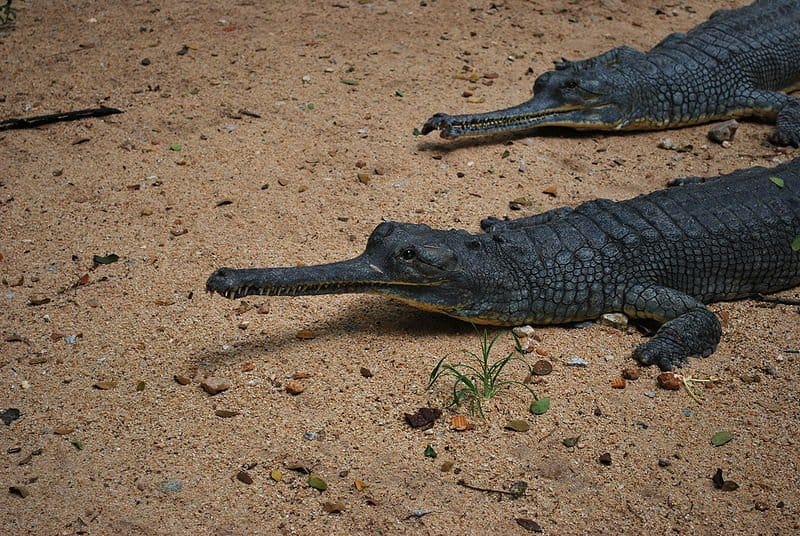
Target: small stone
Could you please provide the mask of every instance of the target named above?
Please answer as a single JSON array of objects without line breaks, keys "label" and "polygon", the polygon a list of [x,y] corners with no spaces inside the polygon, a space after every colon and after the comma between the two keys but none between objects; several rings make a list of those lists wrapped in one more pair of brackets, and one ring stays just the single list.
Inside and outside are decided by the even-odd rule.
[{"label": "small stone", "polygon": [[60,436],[67,435],[71,434],[75,429],[74,427],[70,426],[60,425],[62,426],[57,426],[53,429],[53,433]]},{"label": "small stone", "polygon": [[672,138],[667,137],[661,139],[658,143],[657,147],[662,149],[671,150],[676,150],[677,148]]},{"label": "small stone", "polygon": [[364,491],[365,490],[367,486],[363,480],[359,479],[355,479],[353,483],[356,490],[360,492]]},{"label": "small stone", "polygon": [[534,375],[540,376],[544,376],[548,375],[552,372],[553,368],[552,364],[546,360],[538,360],[532,365],[531,370]]},{"label": "small stone", "polygon": [[230,381],[226,379],[212,376],[207,378],[201,383],[201,387],[210,395],[215,395],[227,390],[230,389],[231,385]]},{"label": "small stone", "polygon": [[504,427],[505,429],[512,430],[518,432],[526,432],[530,430],[530,425],[527,421],[523,420],[511,420],[506,423]]},{"label": "small stone", "polygon": [[543,529],[539,523],[531,519],[523,518],[516,518],[515,520],[518,525],[529,532],[542,533]]},{"label": "small stone", "polygon": [[51,302],[51,298],[41,295],[30,295],[28,303],[32,306],[37,306],[46,304]]},{"label": "small stone", "polygon": [[360,183],[365,184],[365,185],[370,183],[371,179],[370,175],[368,173],[364,172],[358,172],[357,174],[357,178]]},{"label": "small stone", "polygon": [[181,491],[182,487],[182,481],[175,479],[169,479],[160,482],[156,485],[157,489],[167,493],[173,493]]},{"label": "small stone", "polygon": [[285,391],[291,395],[295,396],[300,394],[305,391],[305,387],[297,381],[288,381],[285,387]]},{"label": "small stone", "polygon": [[21,417],[21,413],[19,409],[15,408],[8,408],[0,412],[0,420],[6,425],[10,425],[14,421]]},{"label": "small stone", "polygon": [[602,464],[608,466],[612,465],[612,461],[611,454],[607,452],[605,452],[599,456],[598,461]]},{"label": "small stone", "polygon": [[693,411],[689,408],[683,408],[680,410],[682,415],[685,417],[692,417],[693,415]]},{"label": "small stone", "polygon": [[734,119],[732,119],[713,126],[709,131],[707,135],[710,140],[716,143],[722,144],[724,142],[728,142],[732,141],[738,129],[739,123]]},{"label": "small stone", "polygon": [[26,486],[20,485],[9,486],[9,493],[10,493],[19,497],[24,498],[28,497],[30,494],[30,490]]},{"label": "small stone", "polygon": [[319,435],[315,432],[311,431],[308,431],[303,434],[303,439],[307,440],[308,441],[314,441],[318,436]]},{"label": "small stone", "polygon": [[624,389],[626,386],[626,381],[623,377],[619,376],[612,378],[611,385],[611,387],[615,389]]},{"label": "small stone", "polygon": [[623,330],[627,327],[628,323],[628,318],[625,314],[619,313],[605,313],[600,318],[599,323],[616,329]]},{"label": "small stone", "polygon": [[110,390],[116,388],[117,382],[110,380],[99,381],[94,383],[93,386],[95,389],[102,390]]},{"label": "small stone", "polygon": [[532,202],[526,198],[522,197],[519,197],[514,199],[509,202],[509,209],[517,211],[522,209],[522,208],[531,206]]},{"label": "small stone", "polygon": [[370,378],[374,376],[370,369],[361,366],[359,371],[362,377],[366,378]]},{"label": "small stone", "polygon": [[665,372],[657,375],[657,383],[660,388],[667,390],[679,390],[681,386],[681,379],[672,372]]},{"label": "small stone", "polygon": [[535,331],[533,327],[529,325],[520,326],[514,327],[512,331],[514,335],[520,338],[533,338]]},{"label": "small stone", "polygon": [[658,461],[658,466],[662,468],[665,468],[670,466],[671,465],[671,461],[669,459],[661,458]]},{"label": "small stone", "polygon": [[430,428],[433,424],[441,415],[441,409],[424,407],[419,409],[413,414],[405,413],[404,417],[408,425],[413,428],[421,428],[425,429]]},{"label": "small stone", "polygon": [[315,338],[316,336],[315,332],[309,329],[302,329],[296,333],[295,337],[300,340],[310,340]]},{"label": "small stone", "polygon": [[385,174],[385,168],[381,166],[376,166],[373,171],[375,175],[382,176]]},{"label": "small stone", "polygon": [[340,513],[345,510],[345,505],[340,502],[325,502],[323,505],[323,511],[329,514]]},{"label": "small stone", "polygon": [[566,364],[567,366],[580,367],[586,367],[588,366],[588,362],[584,359],[578,356],[575,356],[567,361]]},{"label": "small stone", "polygon": [[148,66],[151,64],[151,60],[150,59],[145,57],[140,62],[142,66]]},{"label": "small stone", "polygon": [[634,381],[638,379],[640,375],[640,369],[637,367],[628,367],[621,370],[621,375],[624,379]]},{"label": "small stone", "polygon": [[653,390],[645,390],[643,394],[649,398],[655,398],[656,394],[657,393]]},{"label": "small stone", "polygon": [[307,372],[299,371],[295,371],[291,376],[292,379],[297,380],[303,379],[307,379],[311,377],[311,374]]},{"label": "small stone", "polygon": [[551,185],[547,185],[542,189],[542,193],[543,193],[552,197],[557,197],[558,195],[558,190],[555,185],[549,184]]},{"label": "small stone", "polygon": [[254,483],[252,482],[254,482],[252,477],[248,472],[244,470],[240,470],[236,475],[236,479],[243,483],[249,485]]},{"label": "small stone", "polygon": [[270,307],[268,303],[264,303],[260,305],[259,304],[257,311],[258,314],[269,314],[270,310]]},{"label": "small stone", "polygon": [[241,413],[238,411],[232,410],[219,409],[215,410],[215,412],[216,417],[225,418],[231,418],[239,415]]},{"label": "small stone", "polygon": [[270,473],[270,477],[273,481],[278,482],[282,481],[283,480],[283,476],[282,472],[278,469],[272,469]]},{"label": "small stone", "polygon": [[443,472],[449,472],[453,469],[454,465],[454,461],[444,461],[440,467],[440,471]]},{"label": "small stone", "polygon": [[755,510],[762,512],[769,510],[769,506],[768,504],[761,501],[755,501],[754,506]]},{"label": "small stone", "polygon": [[191,379],[183,375],[179,374],[175,374],[173,377],[174,381],[181,385],[187,385],[191,383]]}]

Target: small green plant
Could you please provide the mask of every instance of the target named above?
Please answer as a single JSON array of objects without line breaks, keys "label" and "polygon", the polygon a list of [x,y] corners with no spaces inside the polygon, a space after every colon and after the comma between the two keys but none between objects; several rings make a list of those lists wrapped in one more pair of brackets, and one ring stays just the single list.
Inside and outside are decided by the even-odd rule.
[{"label": "small green plant", "polygon": [[12,7],[12,0],[6,0],[5,4],[0,7],[0,28],[7,28],[13,26],[16,20],[16,9]]},{"label": "small green plant", "polygon": [[429,390],[444,374],[450,376],[454,379],[451,400],[447,407],[459,406],[463,403],[468,403],[470,414],[483,417],[483,403],[489,400],[504,389],[517,386],[527,389],[536,400],[536,394],[532,388],[524,382],[500,378],[507,365],[513,361],[520,361],[525,365],[530,376],[531,368],[523,356],[523,351],[517,338],[515,336],[515,350],[494,362],[490,362],[491,351],[494,345],[503,332],[499,333],[489,340],[488,331],[484,330],[481,339],[481,348],[480,355],[466,350],[461,351],[470,360],[453,364],[445,362],[449,356],[442,357],[431,371],[428,386]]}]

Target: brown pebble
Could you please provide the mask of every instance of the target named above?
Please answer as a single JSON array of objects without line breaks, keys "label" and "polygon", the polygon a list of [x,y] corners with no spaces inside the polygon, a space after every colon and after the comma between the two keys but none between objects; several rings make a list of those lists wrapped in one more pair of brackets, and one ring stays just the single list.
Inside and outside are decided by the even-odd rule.
[{"label": "brown pebble", "polygon": [[467,98],[471,97],[475,94],[472,91],[466,90],[462,92],[462,97]]},{"label": "brown pebble", "polygon": [[355,166],[356,168],[361,169],[365,167],[366,166],[366,162],[363,160],[358,160],[357,162],[356,160]]},{"label": "brown pebble", "polygon": [[205,391],[211,395],[215,395],[229,389],[231,385],[230,381],[226,379],[212,376],[207,378],[201,382],[201,386]]},{"label": "brown pebble", "polygon": [[381,166],[376,166],[373,171],[375,175],[381,176],[385,174],[385,168],[384,168]]},{"label": "brown pebble", "polygon": [[28,300],[29,305],[36,306],[43,305],[51,302],[51,298],[41,295],[31,295]]},{"label": "brown pebble", "polygon": [[551,363],[546,360],[538,360],[532,365],[531,370],[535,375],[539,376],[543,376],[547,375],[551,373],[553,368]]},{"label": "brown pebble", "polygon": [[323,509],[325,512],[330,514],[343,512],[345,509],[345,505],[341,502],[325,502],[323,505]]},{"label": "brown pebble", "polygon": [[611,387],[615,389],[624,389],[626,386],[626,379],[621,376],[617,376],[612,379],[611,383]]},{"label": "brown pebble", "polygon": [[605,452],[599,456],[598,460],[601,464],[606,465],[608,466],[612,464],[612,461],[611,454],[607,452]]},{"label": "brown pebble", "polygon": [[640,375],[640,369],[637,367],[629,367],[622,369],[621,374],[624,379],[634,381],[638,379]]},{"label": "brown pebble", "polygon": [[558,191],[556,187],[557,186],[550,184],[552,185],[548,185],[543,188],[542,193],[543,193],[552,197],[557,197],[558,195]]},{"label": "brown pebble", "polygon": [[30,494],[30,490],[26,486],[18,485],[8,487],[10,493],[19,497],[24,498],[28,497]]},{"label": "brown pebble", "polygon": [[225,418],[231,418],[236,416],[240,414],[240,412],[234,410],[230,410],[219,409],[215,410],[215,412],[216,417]]},{"label": "brown pebble", "polygon": [[244,372],[248,372],[252,371],[256,368],[255,364],[251,361],[246,361],[241,364],[241,370]]},{"label": "brown pebble", "polygon": [[454,465],[454,461],[444,461],[440,467],[440,471],[443,472],[449,472],[453,469]]},{"label": "brown pebble", "polygon": [[68,435],[72,433],[75,429],[75,427],[62,425],[63,426],[58,426],[53,429],[53,433],[56,435]]},{"label": "brown pebble", "polygon": [[183,385],[187,385],[191,383],[191,379],[183,375],[179,374],[174,374],[173,378],[178,384]]},{"label": "brown pebble", "polygon": [[110,380],[103,380],[93,383],[93,387],[100,390],[108,390],[116,388],[117,382]]},{"label": "brown pebble", "polygon": [[268,303],[264,303],[258,306],[257,312],[260,314],[269,314],[270,310],[270,307]]},{"label": "brown pebble", "polygon": [[253,483],[253,479],[252,477],[247,471],[241,470],[236,475],[237,480],[238,480],[243,483],[249,485]]},{"label": "brown pebble", "polygon": [[315,332],[309,329],[303,329],[299,331],[298,331],[295,336],[297,339],[304,340],[310,340],[315,338],[316,336]]},{"label": "brown pebble", "polygon": [[369,369],[365,367],[360,367],[360,372],[361,376],[365,378],[369,378],[373,377],[373,374],[370,369]]},{"label": "brown pebble", "polygon": [[740,124],[734,119],[732,119],[713,126],[709,131],[707,135],[710,140],[716,143],[722,144],[724,142],[729,142],[733,140]]},{"label": "brown pebble", "polygon": [[667,390],[679,390],[681,385],[681,380],[678,376],[671,372],[665,372],[657,375],[657,383],[660,388]]},{"label": "brown pebble", "polygon": [[762,512],[769,510],[769,506],[768,504],[761,501],[755,501],[754,506],[755,510]]},{"label": "brown pebble", "polygon": [[305,388],[299,382],[295,381],[288,381],[285,387],[286,392],[294,396],[298,395],[304,392]]},{"label": "brown pebble", "polygon": [[358,172],[357,174],[357,178],[360,183],[365,184],[369,184],[371,179],[370,175],[368,173],[364,172]]}]

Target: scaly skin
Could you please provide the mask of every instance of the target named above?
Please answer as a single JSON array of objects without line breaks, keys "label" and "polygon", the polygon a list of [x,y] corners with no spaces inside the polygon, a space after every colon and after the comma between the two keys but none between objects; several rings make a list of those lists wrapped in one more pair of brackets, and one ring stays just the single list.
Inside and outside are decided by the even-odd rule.
[{"label": "scaly skin", "polygon": [[654,337],[636,349],[633,356],[644,364],[655,363],[665,370],[682,365],[689,356],[707,356],[715,350],[721,335],[719,320],[704,304],[782,290],[800,285],[800,201],[800,158],[773,169],[755,167],[712,179],[683,179],[680,186],[619,202],[601,199],[509,222],[490,218],[481,223],[486,233],[474,234],[460,230],[434,230],[425,225],[382,222],[371,234],[364,253],[354,259],[325,265],[291,268],[241,269],[220,268],[209,277],[206,288],[231,299],[254,294],[294,296],[336,293],[373,293],[393,297],[423,309],[439,312],[472,322],[497,325],[548,324],[593,319],[607,312],[623,312],[634,318],[653,319],[663,324]]},{"label": "scaly skin", "polygon": [[543,126],[557,126],[594,130],[654,130],[692,125],[730,118],[753,117],[776,122],[776,128],[771,137],[773,144],[798,146],[800,142],[800,100],[781,92],[800,89],[800,3],[796,0],[760,0],[749,6],[734,10],[717,11],[704,23],[685,34],[671,34],[645,54],[624,45],[587,60],[557,62],[554,70],[543,74],[535,81],[532,99],[517,106],[487,113],[460,115],[435,114],[421,127],[423,135],[438,129],[443,139],[503,132],[515,132]]}]

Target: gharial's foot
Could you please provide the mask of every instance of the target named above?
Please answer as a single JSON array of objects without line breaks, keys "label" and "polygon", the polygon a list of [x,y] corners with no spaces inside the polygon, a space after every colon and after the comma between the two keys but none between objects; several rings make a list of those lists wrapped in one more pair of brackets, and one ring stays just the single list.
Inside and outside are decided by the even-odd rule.
[{"label": "gharial's foot", "polygon": [[676,367],[680,367],[687,362],[689,357],[707,357],[714,352],[721,336],[720,324],[715,315],[706,309],[695,309],[662,325],[656,334],[648,341],[638,346],[633,352],[633,356],[636,360],[645,365],[656,364],[663,371],[671,370]]},{"label": "gharial's foot", "polygon": [[769,139],[771,143],[781,146],[787,146],[800,147],[800,100],[793,100],[784,106],[778,115],[775,129]]}]

